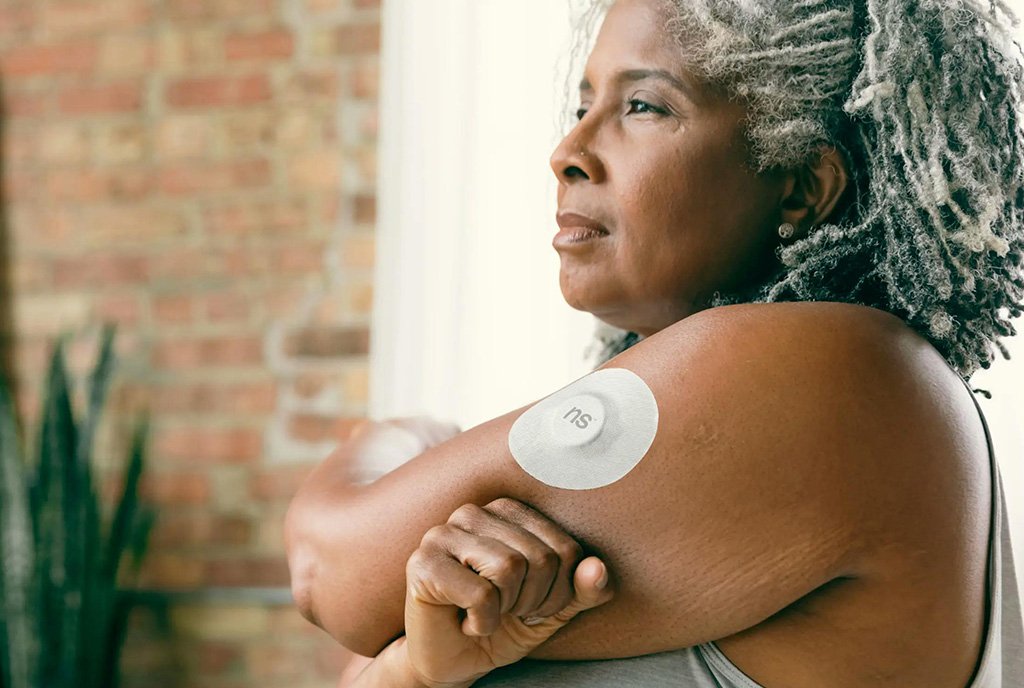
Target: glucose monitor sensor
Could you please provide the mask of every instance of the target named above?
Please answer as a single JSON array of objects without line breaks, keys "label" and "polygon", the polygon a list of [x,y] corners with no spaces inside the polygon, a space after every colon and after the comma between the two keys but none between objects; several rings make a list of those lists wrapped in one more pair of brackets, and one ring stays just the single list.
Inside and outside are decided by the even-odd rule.
[{"label": "glucose monitor sensor", "polygon": [[607,368],[592,372],[538,402],[519,417],[511,428],[508,441],[511,454],[520,466],[533,477],[553,487],[576,490],[594,489],[613,483],[628,474],[641,460],[652,444],[658,427],[658,407],[652,391],[638,375],[623,368]]}]

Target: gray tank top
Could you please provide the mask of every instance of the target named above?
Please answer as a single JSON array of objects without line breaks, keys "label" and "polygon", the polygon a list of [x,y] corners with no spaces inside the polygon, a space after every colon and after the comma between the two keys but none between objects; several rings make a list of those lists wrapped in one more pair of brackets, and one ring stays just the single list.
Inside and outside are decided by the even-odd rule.
[{"label": "gray tank top", "polygon": [[[629,658],[594,661],[543,661],[526,659],[492,672],[475,683],[473,688],[532,688],[584,686],[594,688],[764,688],[737,668],[712,641],[685,649]],[[1012,552],[1005,497],[987,422],[970,386],[964,381],[981,417],[988,443],[993,488],[988,563],[988,592],[987,629],[975,677],[966,688],[1024,688],[1024,636],[1021,607]]]}]

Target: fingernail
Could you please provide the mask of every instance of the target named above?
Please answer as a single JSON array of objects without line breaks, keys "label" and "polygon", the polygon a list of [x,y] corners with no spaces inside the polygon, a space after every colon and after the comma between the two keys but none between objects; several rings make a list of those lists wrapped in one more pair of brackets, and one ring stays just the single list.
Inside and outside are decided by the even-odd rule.
[{"label": "fingernail", "polygon": [[545,621],[547,617],[528,617],[523,619],[523,623],[528,626],[532,626],[537,625]]},{"label": "fingernail", "polygon": [[602,563],[602,571],[601,577],[597,580],[595,585],[599,589],[604,589],[608,582],[608,571],[606,566]]}]

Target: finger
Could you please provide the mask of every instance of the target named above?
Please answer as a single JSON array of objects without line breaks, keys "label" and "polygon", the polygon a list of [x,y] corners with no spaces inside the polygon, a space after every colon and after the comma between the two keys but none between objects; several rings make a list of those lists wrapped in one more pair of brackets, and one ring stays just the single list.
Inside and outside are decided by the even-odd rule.
[{"label": "finger", "polygon": [[574,570],[583,558],[584,554],[582,546],[557,523],[535,509],[526,504],[510,498],[502,498],[487,504],[484,508],[509,522],[517,525],[533,534],[557,554],[559,558],[559,566],[551,586],[544,600],[533,612],[529,612],[532,616],[547,617],[565,607],[573,598],[572,578]]},{"label": "finger", "polygon": [[519,551],[496,539],[471,533],[451,524],[433,527],[424,537],[421,543],[421,547],[442,552],[452,557],[464,566],[469,566],[478,574],[491,582],[498,590],[500,597],[500,613],[505,613],[515,605],[527,572],[528,563]]},{"label": "finger", "polygon": [[576,567],[573,580],[574,594],[572,601],[565,607],[549,617],[540,619],[534,624],[527,625],[532,631],[548,637],[583,611],[603,605],[614,597],[614,589],[606,565],[596,557],[588,557]]},{"label": "finger", "polygon": [[[449,523],[465,531],[498,540],[519,551],[527,562],[526,576],[521,585],[518,597],[512,607],[503,607],[503,612],[520,616],[537,613],[548,596],[562,567],[562,563],[558,554],[542,540],[528,530],[503,518],[490,510],[473,504],[467,504],[455,511],[449,519]],[[561,605],[568,603],[568,596]]]},{"label": "finger", "polygon": [[457,607],[466,610],[466,618],[460,623],[464,635],[483,636],[492,634],[500,625],[499,593],[491,582],[465,567],[449,556],[432,555],[422,548],[415,551],[408,561],[406,569],[407,587],[407,632],[410,627],[410,615],[417,624],[415,628],[431,629],[459,624]]}]

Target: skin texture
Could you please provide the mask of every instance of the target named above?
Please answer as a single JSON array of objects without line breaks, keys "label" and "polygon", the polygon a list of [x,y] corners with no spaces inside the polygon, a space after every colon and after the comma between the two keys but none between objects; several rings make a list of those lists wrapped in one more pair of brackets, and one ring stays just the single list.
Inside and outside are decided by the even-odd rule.
[{"label": "skin texture", "polygon": [[522,471],[507,450],[508,429],[529,404],[471,429],[425,452],[369,486],[351,485],[342,449],[316,468],[289,508],[286,530],[295,597],[306,615],[359,655],[375,655],[403,632],[406,563],[427,532],[465,504],[482,506],[504,496],[522,502],[546,515],[609,567],[616,598],[579,616],[529,655],[534,659],[606,659],[676,649],[714,640],[743,671],[767,688],[963,687],[976,664],[984,619],[984,582],[990,494],[988,458],[980,421],[967,392],[933,347],[893,316],[865,307],[829,303],[763,304],[704,309],[707,296],[772,268],[779,223],[792,222],[803,235],[835,209],[846,187],[845,161],[831,149],[799,169],[755,176],[747,165],[742,136],[743,108],[694,83],[692,101],[655,79],[624,83],[623,71],[661,69],[686,79],[677,49],[661,32],[664,20],[651,0],[620,0],[610,12],[587,66],[583,118],[551,158],[559,184],[559,210],[587,215],[607,227],[608,237],[561,251],[560,285],[568,304],[647,337],[602,367],[625,367],[640,376],[653,391],[666,422],[644,460],[626,478],[601,489],[573,493],[541,484]]},{"label": "skin texture", "polygon": [[963,688],[977,658],[984,605],[984,565],[988,528],[988,462],[983,430],[967,391],[934,350],[892,315],[845,304],[803,303],[724,307],[702,311],[644,340],[605,365],[630,369],[646,381],[673,424],[666,424],[642,462],[622,480],[597,490],[578,492],[549,488],[521,471],[507,449],[507,431],[526,406],[480,425],[428,450],[372,484],[354,487],[331,458],[316,468],[289,510],[288,542],[297,599],[307,615],[358,654],[375,655],[403,632],[406,562],[431,527],[445,522],[461,505],[511,497],[543,513],[607,564],[617,594],[610,602],[580,615],[529,656],[536,659],[606,659],[675,649],[715,640],[742,669],[765,686],[878,686],[878,675],[892,676],[890,685]]}]

